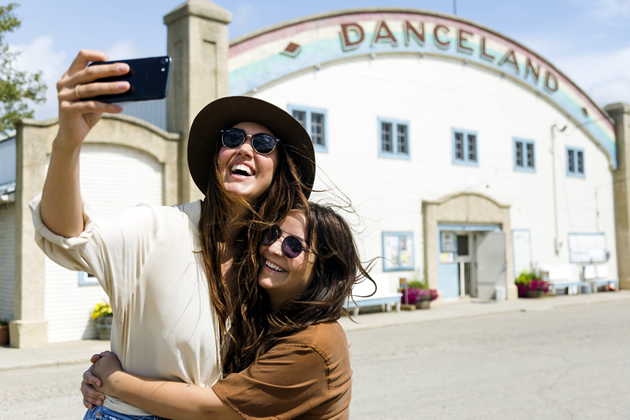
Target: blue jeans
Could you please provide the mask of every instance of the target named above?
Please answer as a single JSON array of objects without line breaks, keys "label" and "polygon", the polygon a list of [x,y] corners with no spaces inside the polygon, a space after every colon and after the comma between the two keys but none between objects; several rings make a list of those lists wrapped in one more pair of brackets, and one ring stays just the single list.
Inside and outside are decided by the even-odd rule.
[{"label": "blue jeans", "polygon": [[96,406],[92,409],[87,411],[85,416],[83,420],[168,420],[161,417],[151,415],[149,416],[136,416],[119,413],[102,406]]}]

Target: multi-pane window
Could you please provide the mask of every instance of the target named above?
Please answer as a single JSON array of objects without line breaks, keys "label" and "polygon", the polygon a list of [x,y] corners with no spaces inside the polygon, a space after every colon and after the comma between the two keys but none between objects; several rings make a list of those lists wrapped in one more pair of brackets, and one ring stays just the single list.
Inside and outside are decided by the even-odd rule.
[{"label": "multi-pane window", "polygon": [[478,166],[478,144],[477,133],[475,132],[457,129],[452,129],[453,137],[453,163],[459,164]]},{"label": "multi-pane window", "polygon": [[514,170],[520,171],[535,172],[536,168],[535,161],[535,146],[534,141],[528,140],[518,139],[513,139],[514,149]]},{"label": "multi-pane window", "polygon": [[315,151],[328,152],[327,128],[326,125],[327,114],[325,110],[306,107],[289,105],[289,111],[293,117],[303,125],[309,134],[313,142]]},{"label": "multi-pane window", "polygon": [[410,155],[409,130],[409,124],[407,121],[403,121],[381,118],[378,119],[379,141],[379,157],[391,157],[409,159]]},{"label": "multi-pane window", "polygon": [[567,175],[577,177],[585,177],[585,170],[584,153],[583,149],[572,147],[567,147]]}]

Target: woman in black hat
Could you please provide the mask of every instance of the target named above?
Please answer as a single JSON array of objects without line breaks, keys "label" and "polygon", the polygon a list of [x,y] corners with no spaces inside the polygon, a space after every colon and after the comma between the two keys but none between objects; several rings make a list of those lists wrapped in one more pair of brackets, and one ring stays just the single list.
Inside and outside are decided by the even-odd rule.
[{"label": "woman in black hat", "polygon": [[[124,92],[130,88],[127,82],[98,82],[102,78],[124,74],[130,70],[124,63],[87,67],[89,62],[108,61],[104,53],[82,50],[57,85],[59,104],[59,132],[54,142],[43,194],[31,202],[37,243],[51,259],[68,268],[93,274],[108,294],[114,314],[111,347],[128,371],[152,377],[166,378],[210,387],[220,375],[221,348],[227,333],[227,322],[238,296],[237,278],[253,278],[259,269],[257,260],[246,256],[256,254],[265,230],[285,218],[291,209],[299,206],[306,207],[315,176],[314,152],[311,140],[302,125],[280,108],[258,99],[246,97],[226,97],[212,102],[198,114],[191,128],[188,143],[188,163],[193,180],[205,195],[203,200],[175,207],[138,206],[111,219],[93,220],[84,210],[80,192],[79,155],[83,141],[104,112],[121,113],[122,107],[89,99],[100,95]],[[127,415],[144,416],[149,414],[114,398],[106,398],[105,407]]]}]

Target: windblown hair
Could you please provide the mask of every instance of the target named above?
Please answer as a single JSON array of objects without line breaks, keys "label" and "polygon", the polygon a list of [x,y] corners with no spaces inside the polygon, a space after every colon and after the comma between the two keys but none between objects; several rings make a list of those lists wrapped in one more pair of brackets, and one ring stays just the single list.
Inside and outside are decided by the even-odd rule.
[{"label": "windblown hair", "polygon": [[[218,320],[218,331],[221,345],[227,333],[227,319],[240,300],[240,296],[231,296],[227,285],[229,281],[237,282],[241,278],[257,278],[259,259],[248,256],[258,255],[258,249],[265,229],[286,217],[290,210],[295,207],[303,207],[307,205],[306,193],[310,189],[301,180],[301,175],[291,156],[291,152],[298,153],[287,145],[280,145],[277,149],[279,154],[278,165],[271,184],[267,191],[252,204],[248,203],[242,196],[229,193],[225,188],[221,179],[217,159],[219,147],[216,152],[214,162],[210,164],[210,178],[207,193],[202,205],[201,215],[198,227],[205,273],[208,280],[210,297]],[[248,212],[237,234],[236,251],[232,266],[225,277],[222,272],[221,262],[227,250],[225,226],[230,222],[234,206],[244,206]]]},{"label": "windblown hair", "polygon": [[[293,300],[284,303],[277,312],[272,311],[267,293],[258,283],[258,275],[238,284],[242,301],[239,308],[235,309],[232,321],[232,342],[228,350],[223,367],[224,376],[241,371],[256,361],[263,354],[271,348],[277,339],[291,335],[303,330],[309,326],[337,320],[345,310],[343,306],[350,295],[354,284],[360,281],[373,281],[368,273],[371,263],[364,267],[360,259],[351,230],[347,223],[333,208],[309,202],[308,207],[294,206],[305,214],[307,221],[305,240],[309,243],[309,252],[316,254],[310,282],[306,289]],[[260,258],[257,251],[256,258]]]}]

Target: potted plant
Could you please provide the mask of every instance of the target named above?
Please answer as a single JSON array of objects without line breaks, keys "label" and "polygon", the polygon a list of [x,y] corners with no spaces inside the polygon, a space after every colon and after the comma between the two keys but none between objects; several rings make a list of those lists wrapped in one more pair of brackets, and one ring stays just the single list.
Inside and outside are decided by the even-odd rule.
[{"label": "potted plant", "polygon": [[536,298],[544,296],[549,290],[549,284],[537,276],[535,272],[529,272],[524,270],[515,280],[518,290],[518,296],[526,298]]},{"label": "potted plant", "polygon": [[433,289],[428,289],[427,283],[415,280],[409,282],[408,287],[402,290],[403,295],[401,299],[402,302],[411,305],[415,305],[417,309],[430,309],[430,302],[437,299],[437,291]]},{"label": "potted plant", "polygon": [[98,338],[102,340],[109,340],[111,336],[111,329],[113,317],[113,313],[111,307],[109,303],[99,302],[95,307],[92,313],[91,318],[96,320],[96,325],[98,334]]},{"label": "potted plant", "polygon": [[6,320],[0,320],[0,346],[5,346],[9,344],[9,328],[8,321]]}]

